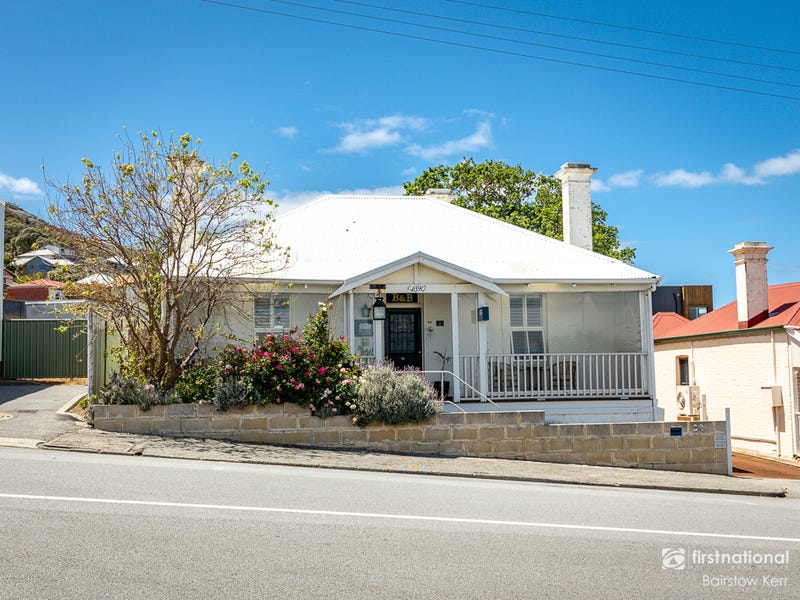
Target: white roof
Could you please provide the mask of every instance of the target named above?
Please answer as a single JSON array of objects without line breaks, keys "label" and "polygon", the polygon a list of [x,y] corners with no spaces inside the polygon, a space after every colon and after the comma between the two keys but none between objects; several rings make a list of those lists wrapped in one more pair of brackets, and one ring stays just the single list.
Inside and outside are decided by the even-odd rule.
[{"label": "white roof", "polygon": [[113,283],[113,276],[109,274],[105,273],[95,273],[76,281],[76,284],[97,284],[109,286]]},{"label": "white roof", "polygon": [[416,254],[447,263],[497,283],[531,283],[598,282],[657,283],[657,276],[617,260],[526,230],[429,196],[372,196],[328,195],[276,217],[275,229],[278,244],[290,247],[290,265],[278,276],[285,281],[304,281],[345,282]]}]

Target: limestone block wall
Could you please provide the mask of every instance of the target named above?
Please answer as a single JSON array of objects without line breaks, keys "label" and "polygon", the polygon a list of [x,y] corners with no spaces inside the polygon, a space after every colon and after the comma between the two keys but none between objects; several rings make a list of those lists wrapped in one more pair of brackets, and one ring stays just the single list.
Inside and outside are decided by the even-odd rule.
[{"label": "limestone block wall", "polygon": [[225,439],[243,442],[370,450],[414,454],[520,459],[550,462],[659,469],[725,474],[727,470],[727,447],[717,448],[725,432],[725,422],[662,423],[655,422],[545,425],[543,411],[440,413],[428,422],[403,425],[372,424],[364,428],[353,426],[350,417],[338,416],[322,419],[308,414],[308,410],[293,404],[254,406],[220,412],[211,404],[174,404],[153,407],[146,412],[133,405],[92,406],[92,419],[96,428],[108,431],[153,435]]}]

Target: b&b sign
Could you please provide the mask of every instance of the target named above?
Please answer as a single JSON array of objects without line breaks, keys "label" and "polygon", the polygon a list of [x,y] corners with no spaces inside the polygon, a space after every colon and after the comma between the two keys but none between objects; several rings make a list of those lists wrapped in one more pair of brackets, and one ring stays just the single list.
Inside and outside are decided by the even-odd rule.
[{"label": "b&b sign", "polygon": [[418,294],[414,293],[387,293],[387,303],[395,303],[402,304],[406,303],[411,304],[418,302]]}]

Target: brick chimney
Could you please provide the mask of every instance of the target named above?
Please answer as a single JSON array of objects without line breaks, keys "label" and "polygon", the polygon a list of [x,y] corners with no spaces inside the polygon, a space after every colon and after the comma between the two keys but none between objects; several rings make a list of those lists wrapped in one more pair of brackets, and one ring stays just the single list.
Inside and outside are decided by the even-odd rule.
[{"label": "brick chimney", "polygon": [[766,254],[774,248],[767,246],[765,242],[740,242],[729,253],[733,254],[735,260],[737,299],[738,325],[740,329],[751,327],[767,318],[768,314],[768,304],[767,261]]},{"label": "brick chimney", "polygon": [[593,249],[592,232],[591,176],[597,169],[591,167],[589,163],[565,163],[555,175],[560,179],[562,186],[563,236],[565,242],[591,251]]}]

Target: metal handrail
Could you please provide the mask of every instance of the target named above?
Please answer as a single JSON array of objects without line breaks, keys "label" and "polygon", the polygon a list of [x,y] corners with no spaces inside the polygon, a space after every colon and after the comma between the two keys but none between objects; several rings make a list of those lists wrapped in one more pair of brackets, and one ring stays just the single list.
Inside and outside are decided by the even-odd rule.
[{"label": "metal handrail", "polygon": [[[455,375],[452,371],[440,370],[426,370],[417,372],[427,375],[430,374],[440,374],[440,388],[443,397],[444,395],[443,391],[444,387],[444,377],[447,375],[458,381],[467,388],[473,392],[480,398],[482,399],[481,402],[486,402],[493,405],[497,410],[502,411],[501,407],[487,396],[474,387],[459,376]],[[449,402],[455,405],[457,403]]]}]

